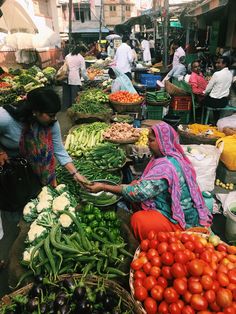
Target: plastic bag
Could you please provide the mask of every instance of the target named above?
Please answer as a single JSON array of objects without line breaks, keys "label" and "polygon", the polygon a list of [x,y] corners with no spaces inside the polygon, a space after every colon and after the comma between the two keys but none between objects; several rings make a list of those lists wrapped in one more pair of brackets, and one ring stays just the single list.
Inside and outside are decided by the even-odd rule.
[{"label": "plastic bag", "polygon": [[68,78],[68,74],[69,70],[67,62],[65,61],[64,63],[59,69],[56,74],[55,79],[58,81],[62,81]]},{"label": "plastic bag", "polygon": [[221,155],[220,159],[224,164],[227,168],[227,169],[232,171],[236,171],[236,134],[233,135],[224,137],[225,138],[220,138],[216,143],[217,147],[223,146],[223,151]]}]

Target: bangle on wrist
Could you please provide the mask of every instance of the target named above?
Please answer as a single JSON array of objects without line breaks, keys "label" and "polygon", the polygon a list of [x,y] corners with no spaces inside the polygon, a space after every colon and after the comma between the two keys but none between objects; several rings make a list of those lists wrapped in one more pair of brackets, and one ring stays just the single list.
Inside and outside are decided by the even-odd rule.
[{"label": "bangle on wrist", "polygon": [[73,176],[79,172],[77,170],[72,173],[71,174],[72,177],[75,177]]}]

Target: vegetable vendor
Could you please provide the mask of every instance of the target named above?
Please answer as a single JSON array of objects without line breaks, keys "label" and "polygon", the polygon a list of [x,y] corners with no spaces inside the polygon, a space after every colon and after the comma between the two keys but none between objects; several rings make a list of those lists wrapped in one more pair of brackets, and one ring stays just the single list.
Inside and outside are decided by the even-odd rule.
[{"label": "vegetable vendor", "polygon": [[113,186],[101,183],[96,183],[86,188],[92,192],[98,192],[102,190],[122,195],[127,200],[133,203],[139,210],[134,213],[131,218],[131,226],[136,237],[142,240],[146,238],[150,230],[158,231],[170,231],[183,230],[190,227],[197,226],[203,226],[207,227],[211,225],[212,215],[206,206],[196,180],[196,174],[190,162],[185,155],[179,143],[178,135],[174,129],[165,122],[160,122],[151,128],[149,132],[149,147],[153,155],[153,157],[148,164],[139,180],[128,185]]},{"label": "vegetable vendor", "polygon": [[133,85],[131,81],[127,75],[121,72],[118,68],[114,67],[110,67],[112,68],[109,68],[108,73],[110,77],[113,81],[112,80],[111,92],[123,91],[127,91],[134,94],[137,94],[137,92],[133,86]]},{"label": "vegetable vendor", "polygon": [[71,158],[66,151],[63,145],[61,137],[60,127],[56,117],[57,112],[59,112],[61,107],[60,98],[52,89],[42,87],[33,90],[28,93],[26,99],[17,103],[17,106],[7,105],[0,107],[0,166],[2,166],[7,162],[9,158],[20,156],[29,161],[32,167],[33,171],[38,177],[42,185],[49,185],[56,186],[56,179],[55,170],[56,164],[55,157],[61,165],[65,167],[70,174],[72,179],[79,183],[87,181],[77,170],[74,165]]}]

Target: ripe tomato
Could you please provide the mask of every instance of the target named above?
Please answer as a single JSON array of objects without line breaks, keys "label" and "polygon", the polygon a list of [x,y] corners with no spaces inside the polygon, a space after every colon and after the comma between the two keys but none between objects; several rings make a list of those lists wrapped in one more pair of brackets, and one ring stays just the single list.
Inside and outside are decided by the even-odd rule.
[{"label": "ripe tomato", "polygon": [[167,242],[168,238],[168,233],[164,232],[160,232],[157,234],[157,238],[159,242]]},{"label": "ripe tomato", "polygon": [[226,274],[222,272],[218,272],[217,275],[217,279],[219,283],[222,287],[224,287],[228,286],[229,282],[229,279],[227,275]]},{"label": "ripe tomato", "polygon": [[186,243],[188,240],[189,242],[189,239],[190,235],[186,233],[182,233],[181,238],[181,242]]},{"label": "ripe tomato", "polygon": [[136,299],[140,301],[144,301],[148,296],[148,294],[147,289],[142,286],[135,288],[134,294],[135,298]]},{"label": "ripe tomato", "polygon": [[219,285],[218,281],[214,280],[212,285],[211,289],[216,292],[216,290],[217,292],[220,287],[220,283]]},{"label": "ripe tomato", "polygon": [[181,314],[181,310],[177,304],[178,303],[173,303],[169,305],[169,313],[172,314]]},{"label": "ripe tomato", "polygon": [[134,270],[138,270],[142,268],[143,264],[142,260],[140,258],[136,258],[138,259],[133,260],[131,264],[131,268]]},{"label": "ripe tomato", "polygon": [[179,248],[179,247],[178,243],[171,243],[168,248],[168,251],[174,254],[178,252]]},{"label": "ripe tomato", "polygon": [[174,276],[172,277],[179,278],[186,276],[186,270],[185,265],[178,263],[176,263],[172,265],[171,268],[171,274]]},{"label": "ripe tomato", "polygon": [[219,306],[223,308],[231,306],[232,300],[233,302],[233,297],[232,293],[229,289],[219,288],[219,289],[216,293],[216,302]]},{"label": "ripe tomato", "polygon": [[154,300],[159,301],[163,300],[164,287],[163,289],[163,287],[159,285],[155,285],[151,290],[151,295]]},{"label": "ripe tomato", "polygon": [[150,230],[148,233],[148,239],[150,240],[157,239],[157,234],[154,230]]},{"label": "ripe tomato", "polygon": [[158,313],[163,314],[167,314],[169,313],[168,306],[168,305],[166,301],[162,301],[159,305],[158,309]]},{"label": "ripe tomato", "polygon": [[141,279],[135,279],[133,283],[134,288],[138,287],[143,286],[143,280]]},{"label": "ripe tomato", "polygon": [[210,263],[212,258],[212,253],[208,250],[203,251],[200,255],[200,258],[207,263]]},{"label": "ripe tomato", "polygon": [[150,276],[146,277],[143,281],[143,285],[148,291],[152,289],[157,283],[156,278],[152,276]]},{"label": "ripe tomato", "polygon": [[233,263],[236,263],[236,255],[230,254],[228,254],[227,257],[228,260]]},{"label": "ripe tomato", "polygon": [[194,281],[190,282],[192,281],[188,282],[188,290],[193,294],[201,294],[203,290],[201,283],[196,281]]},{"label": "ripe tomato", "polygon": [[193,276],[201,276],[203,272],[204,268],[203,262],[201,260],[197,259],[193,260],[189,262],[187,268],[188,266],[188,269],[189,273]]},{"label": "ripe tomato", "polygon": [[182,311],[182,308],[183,310],[184,304],[183,300],[178,300],[176,303]]},{"label": "ripe tomato", "polygon": [[157,304],[155,300],[153,298],[149,297],[145,299],[144,303],[144,307],[147,313],[148,314],[156,314],[157,312]]},{"label": "ripe tomato", "polygon": [[165,265],[171,266],[174,262],[174,257],[172,253],[170,252],[164,252],[161,256],[161,262]]},{"label": "ripe tomato", "polygon": [[150,271],[150,275],[156,278],[158,278],[159,277],[161,273],[161,269],[160,268],[156,266],[152,266],[151,270]]},{"label": "ripe tomato", "polygon": [[236,314],[236,310],[233,306],[229,306],[231,307],[224,308],[224,314]]},{"label": "ripe tomato", "polygon": [[158,246],[157,250],[160,255],[161,255],[165,252],[167,252],[168,248],[168,243],[166,242],[162,242],[158,244]]},{"label": "ripe tomato", "polygon": [[174,256],[174,258],[176,263],[185,264],[187,263],[189,259],[186,253],[184,252],[186,251],[177,251]]},{"label": "ripe tomato", "polygon": [[216,246],[217,251],[222,252],[227,252],[227,246],[225,244],[221,243],[219,244],[218,244],[217,248]]},{"label": "ripe tomato", "polygon": [[228,275],[229,277],[229,281],[232,283],[236,284],[236,268],[229,270]]},{"label": "ripe tomato", "polygon": [[151,241],[150,239],[149,247],[153,249],[157,249],[158,243],[159,245],[158,240],[154,239],[152,239]]},{"label": "ripe tomato", "polygon": [[229,254],[233,254],[236,255],[236,246],[233,245],[229,246],[231,245],[227,246],[227,251]]},{"label": "ripe tomato", "polygon": [[194,242],[194,252],[197,253],[202,253],[205,249],[204,245],[198,240]]},{"label": "ripe tomato", "polygon": [[165,289],[168,285],[167,279],[162,276],[161,276],[157,278],[157,284],[161,286]]},{"label": "ripe tomato", "polygon": [[150,261],[154,256],[158,256],[158,254],[157,250],[156,250],[152,248],[150,248],[147,253],[147,257]]},{"label": "ripe tomato", "polygon": [[208,305],[207,301],[205,297],[199,294],[193,294],[191,299],[190,303],[193,309],[198,311],[207,310]]},{"label": "ripe tomato", "polygon": [[134,279],[139,279],[144,280],[142,279],[146,278],[146,274],[142,271],[140,270],[136,270],[138,271],[135,271],[134,275]]},{"label": "ripe tomato", "polygon": [[170,235],[168,239],[168,243],[171,244],[172,243],[176,243],[177,240],[176,239],[174,236]]},{"label": "ripe tomato", "polygon": [[226,265],[222,264],[220,264],[217,269],[218,274],[220,272],[227,274],[229,270],[228,269]]},{"label": "ripe tomato", "polygon": [[182,314],[195,314],[195,311],[190,307],[192,306],[187,305],[186,304],[182,310]]},{"label": "ripe tomato", "polygon": [[200,280],[201,283],[203,288],[206,290],[207,290],[211,289],[213,282],[212,278],[208,275],[203,275]]},{"label": "ripe tomato", "polygon": [[149,262],[148,262],[143,265],[143,269],[146,274],[149,274],[152,267],[151,263]]},{"label": "ripe tomato", "polygon": [[159,256],[154,256],[150,261],[153,267],[154,266],[161,267],[162,265],[161,261],[161,257]]},{"label": "ripe tomato", "polygon": [[147,239],[143,240],[142,240],[140,244],[141,250],[146,252],[147,250],[148,252],[149,246],[149,242],[151,242]]},{"label": "ripe tomato", "polygon": [[210,309],[214,311],[215,312],[219,312],[220,310],[220,308],[215,301],[214,302],[209,304]]},{"label": "ripe tomato", "polygon": [[216,276],[216,274],[215,270],[212,269],[209,265],[205,265],[203,271],[203,275],[209,275],[213,280]]},{"label": "ripe tomato", "polygon": [[184,244],[185,246],[185,248],[191,250],[189,251],[193,251],[195,247],[193,242],[192,241],[188,241]]},{"label": "ripe tomato", "polygon": [[183,298],[186,303],[190,303],[192,296],[192,292],[191,294],[188,290],[183,294]]},{"label": "ripe tomato", "polygon": [[215,302],[216,296],[215,290],[214,292],[211,288],[210,290],[207,290],[204,294],[205,297],[208,303],[210,304],[214,302]]},{"label": "ripe tomato", "polygon": [[164,298],[166,302],[170,304],[171,303],[177,302],[178,300],[178,295],[174,288],[172,287],[167,287],[164,291]]},{"label": "ripe tomato", "polygon": [[173,285],[174,288],[178,294],[183,295],[187,290],[187,284],[185,280],[181,278],[178,278],[174,280]]},{"label": "ripe tomato", "polygon": [[162,276],[168,280],[172,279],[173,277],[171,273],[171,269],[170,266],[163,266],[161,270],[161,272]]}]

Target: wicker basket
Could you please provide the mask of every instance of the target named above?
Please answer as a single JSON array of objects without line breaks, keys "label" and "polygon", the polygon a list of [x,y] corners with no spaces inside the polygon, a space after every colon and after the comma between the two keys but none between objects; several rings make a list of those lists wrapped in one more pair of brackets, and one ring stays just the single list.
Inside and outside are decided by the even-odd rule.
[{"label": "wicker basket", "polygon": [[188,125],[183,125],[183,130],[178,129],[178,133],[180,137],[180,140],[181,144],[202,144],[215,145],[216,141],[220,138],[204,135],[196,135],[187,131]]},{"label": "wicker basket", "polygon": [[110,103],[114,110],[119,113],[130,112],[141,112],[141,105],[144,99],[143,98],[139,101],[134,103],[123,103],[112,101],[110,99]]},{"label": "wicker basket", "polygon": [[173,84],[167,80],[165,82],[165,88],[166,92],[167,92],[172,96],[181,96],[188,95],[188,93],[182,89],[181,89]]},{"label": "wicker basket", "polygon": [[87,114],[81,113],[73,111],[70,107],[67,111],[67,114],[70,118],[73,123],[77,123],[78,121],[87,122],[103,121],[109,123],[113,113],[111,108],[107,113]]},{"label": "wicker basket", "polygon": [[[104,282],[104,286],[115,293],[115,294],[121,298],[123,304],[127,310],[132,311],[132,313],[140,313],[137,311],[138,307],[136,303],[129,293],[122,287],[117,283],[113,281],[96,276],[87,276],[85,280],[86,286],[93,287],[97,286],[99,282],[103,281]],[[0,306],[6,305],[10,305],[11,303],[11,299],[17,295],[19,295],[23,296],[28,294],[33,285],[33,283],[31,283],[14,292],[10,294],[5,296],[1,299]],[[71,278],[72,277],[76,280],[82,279],[82,275],[80,274],[69,275],[65,274],[60,276],[58,282],[59,282],[67,278]]]},{"label": "wicker basket", "polygon": [[137,140],[138,142],[139,137],[138,135],[138,137],[134,137],[126,139],[118,139],[120,140],[109,138],[110,139],[104,138],[104,140],[105,140],[112,143],[119,144],[132,144],[136,142]]}]

